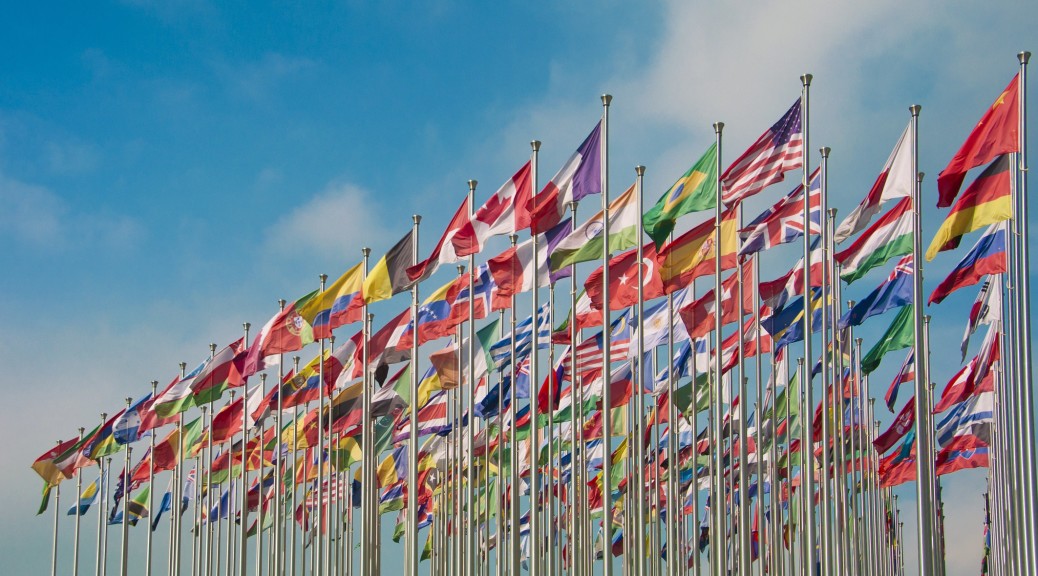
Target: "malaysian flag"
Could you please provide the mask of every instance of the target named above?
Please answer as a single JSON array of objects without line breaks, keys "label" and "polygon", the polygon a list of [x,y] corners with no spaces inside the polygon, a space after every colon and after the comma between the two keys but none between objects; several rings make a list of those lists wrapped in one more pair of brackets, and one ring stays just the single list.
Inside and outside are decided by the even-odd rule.
[{"label": "malaysian flag", "polygon": [[[803,185],[801,184],[773,206],[761,214],[746,227],[741,230],[742,247],[738,253],[742,256],[752,254],[782,244],[791,242],[803,236],[804,229],[803,216]],[[810,214],[810,234],[821,234],[820,222],[821,218],[820,171],[816,169],[809,182]]]},{"label": "malaysian flag", "polygon": [[783,181],[785,172],[802,167],[803,136],[801,125],[801,100],[798,98],[791,108],[745,152],[726,170],[721,179],[722,187],[722,201],[729,206],[748,197],[755,195],[768,186]]}]

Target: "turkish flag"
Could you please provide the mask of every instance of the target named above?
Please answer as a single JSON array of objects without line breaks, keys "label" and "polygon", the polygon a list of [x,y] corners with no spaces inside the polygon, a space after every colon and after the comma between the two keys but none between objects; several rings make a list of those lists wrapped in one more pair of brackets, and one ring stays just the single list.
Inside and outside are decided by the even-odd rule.
[{"label": "turkish flag", "polygon": [[[637,249],[633,249],[612,258],[609,262],[609,270],[608,285],[610,310],[619,310],[636,304],[638,300],[638,266]],[[664,287],[656,261],[655,244],[651,242],[642,248],[641,268],[643,276],[643,301],[664,296]],[[589,275],[584,285],[587,294],[591,301],[592,308],[602,310],[603,280],[603,268],[600,267]]]}]

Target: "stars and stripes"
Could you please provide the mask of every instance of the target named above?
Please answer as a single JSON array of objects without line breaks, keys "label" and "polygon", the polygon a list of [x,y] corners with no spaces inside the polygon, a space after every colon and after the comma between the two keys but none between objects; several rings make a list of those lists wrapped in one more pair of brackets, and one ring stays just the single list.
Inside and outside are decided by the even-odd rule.
[{"label": "stars and stripes", "polygon": [[771,185],[783,181],[785,172],[802,167],[803,139],[801,124],[801,100],[799,97],[786,113],[772,126],[748,149],[730,165],[721,177],[722,189],[721,200],[729,206],[756,194]]}]

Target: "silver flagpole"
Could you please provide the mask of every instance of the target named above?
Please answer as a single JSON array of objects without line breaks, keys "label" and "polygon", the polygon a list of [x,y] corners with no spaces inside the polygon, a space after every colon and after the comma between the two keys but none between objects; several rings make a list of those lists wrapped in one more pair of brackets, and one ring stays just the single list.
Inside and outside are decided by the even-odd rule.
[{"label": "silver flagpole", "polygon": [[[467,487],[466,530],[466,541],[468,565],[467,572],[470,576],[475,576],[476,569],[478,517],[473,514],[476,501],[474,459],[475,426],[473,408],[475,404],[475,395],[474,342],[475,338],[474,301],[473,297],[475,264],[474,255],[468,255],[469,280],[468,285],[469,292],[468,305],[468,324],[467,373],[464,377],[468,380],[467,394],[468,416],[467,434],[468,452],[468,464],[466,474]],[[474,214],[474,196],[478,181],[471,178],[468,182],[468,204],[470,221]],[[536,148],[533,155],[536,159]]]},{"label": "silver flagpole", "polygon": [[[325,466],[324,468],[325,436],[324,409],[326,396],[323,374],[323,360],[326,348],[325,340],[321,338],[319,355],[322,359],[319,369],[319,396],[317,410],[317,418],[318,422],[317,431],[318,440],[316,481],[317,487],[316,501],[317,507],[317,522],[315,538],[316,542],[315,549],[315,561],[313,565],[313,573],[319,576],[325,573],[324,552],[324,539],[322,533],[325,515],[324,494]],[[320,292],[324,291],[327,278],[327,274],[319,274]],[[243,468],[242,473],[244,478],[245,463],[243,457]]]},{"label": "silver flagpole", "polygon": [[[72,558],[73,567],[72,574],[75,576],[78,574],[78,560],[80,525],[80,504],[82,497],[82,467],[77,467],[76,475],[77,493],[76,499],[73,505],[76,511],[74,525],[73,560]],[[84,436],[85,428],[79,427],[79,434],[80,442],[82,442]],[[101,428],[98,429],[98,433],[102,432],[105,422],[106,414],[102,414]],[[127,399],[127,407],[131,400]]]},{"label": "silver flagpole", "polygon": [[604,450],[602,477],[603,515],[603,576],[612,576],[613,568],[609,550],[613,535],[612,519],[611,466],[611,446],[612,428],[610,406],[611,359],[610,355],[611,341],[609,293],[609,263],[610,253],[608,244],[609,230],[608,126],[609,108],[613,96],[605,93],[601,98],[603,109],[601,132],[602,136],[601,155],[601,176],[603,227],[602,236],[605,240],[603,244],[602,311],[603,322],[602,411],[602,442]]},{"label": "silver flagpole", "polygon": [[[571,385],[570,392],[571,415],[570,420],[570,465],[569,516],[570,520],[568,537],[569,549],[568,559],[570,566],[568,572],[571,576],[577,574],[582,575],[582,562],[584,547],[582,539],[583,532],[582,525],[583,512],[578,505],[581,496],[582,476],[584,470],[581,458],[584,446],[580,439],[583,435],[583,393],[578,394],[579,382],[576,371],[576,350],[578,343],[578,332],[576,312],[577,293],[576,266],[570,265],[570,318],[569,327],[570,349],[570,366],[569,373]],[[577,202],[570,202],[568,206],[571,218],[571,232],[576,230],[576,218]]]},{"label": "silver flagpole", "polygon": [[[934,574],[931,498],[930,489],[928,483],[929,471],[928,461],[932,459],[927,433],[922,433],[929,429],[929,411],[925,400],[928,396],[928,378],[926,371],[925,352],[922,348],[923,340],[922,304],[923,300],[922,283],[920,184],[918,178],[913,190],[913,287],[915,368],[914,383],[916,401],[915,405],[916,435],[915,441],[917,482],[916,487],[918,537],[918,569],[920,574]],[[918,174],[918,119],[921,106],[914,105],[910,107],[914,147],[912,154],[912,174]]]},{"label": "silver flagpole", "polygon": [[[371,410],[372,382],[369,375],[368,364],[368,345],[370,325],[367,301],[365,297],[362,307],[362,341],[361,345],[362,357],[362,417],[361,450],[362,455],[361,470],[361,492],[360,501],[361,505],[360,544],[360,569],[363,574],[372,574],[370,537],[372,518],[372,510],[370,494],[372,487],[370,477],[374,476],[375,457],[373,455],[373,446]],[[362,282],[366,284],[369,264],[370,248],[362,247]]]},{"label": "silver flagpole", "polygon": [[1024,549],[1028,564],[1032,570],[1038,565],[1038,540],[1038,527],[1034,510],[1038,490],[1036,474],[1035,422],[1033,406],[1034,398],[1031,363],[1031,351],[1029,253],[1029,231],[1027,185],[1028,164],[1027,154],[1026,77],[1030,52],[1024,51],[1017,54],[1020,67],[1019,78],[1019,140],[1017,196],[1018,241],[1020,248],[1018,254],[1019,264],[1016,268],[1019,290],[1019,317],[1021,321],[1018,327],[1021,381],[1020,395],[1023,401],[1016,404],[1017,418],[1023,426],[1022,440],[1024,455],[1023,469],[1024,491],[1024,506],[1022,512],[1025,520]]},{"label": "silver flagpole", "polygon": [[[283,384],[285,375],[284,368],[284,354],[279,354],[278,371],[278,377],[275,384],[277,391],[277,403],[275,421],[276,436],[275,445],[276,450],[274,492],[273,529],[270,535],[270,539],[273,556],[273,567],[272,572],[277,575],[283,574],[285,570],[284,548],[285,544],[283,508],[284,455],[289,451],[282,449],[281,435],[283,428]],[[278,299],[279,310],[283,310],[287,302],[283,299]]]},{"label": "silver flagpole", "polygon": [[[55,499],[54,500],[54,514],[52,538],[51,575],[52,576],[57,576],[58,533],[60,500],[60,483],[54,486]],[[58,440],[56,444],[60,445],[62,441]]]},{"label": "silver flagpole", "polygon": [[[634,555],[637,576],[643,576],[645,572],[645,539],[644,535],[645,511],[644,468],[645,464],[643,433],[644,403],[643,361],[644,357],[644,322],[643,219],[639,217],[637,223],[637,256],[638,260],[637,279],[637,337],[635,362],[633,366],[638,370],[634,373],[635,397],[635,418],[633,424],[633,439],[636,443],[632,452],[637,463],[632,472],[631,480],[637,479],[633,494],[637,500],[635,509],[636,517],[633,523],[636,531],[631,535],[635,537]],[[645,167],[640,165],[635,167],[636,175],[636,194],[639,215],[643,214],[643,184]],[[604,239],[608,245],[608,235]],[[610,382],[604,382],[608,388]]]},{"label": "silver flagpole", "polygon": [[[206,424],[209,431],[207,442],[208,463],[205,481],[206,491],[206,503],[203,507],[203,513],[206,517],[206,531],[204,559],[204,573],[208,575],[213,572],[213,524],[209,515],[213,505],[212,465],[215,460],[212,433],[212,420],[214,413],[214,401],[211,395],[208,407],[209,418]],[[210,361],[215,357],[216,343],[209,343]],[[247,334],[243,342],[247,344]],[[197,482],[201,483],[202,479],[200,477]],[[217,527],[220,521],[217,517]],[[201,416],[205,416],[204,410]],[[219,493],[216,498],[219,499]]]},{"label": "silver flagpole", "polygon": [[[738,481],[739,506],[737,523],[739,535],[739,574],[750,575],[752,563],[750,531],[748,449],[746,419],[746,411],[748,380],[745,374],[746,363],[745,354],[746,350],[744,336],[739,336],[739,401],[736,414],[739,420],[738,429],[739,436],[738,441],[739,457],[733,460],[732,467],[738,461],[739,468]],[[736,266],[737,300],[738,331],[743,330],[743,293],[742,268],[743,262],[739,259]],[[739,225],[741,229],[743,222],[742,202],[737,205]],[[720,247],[720,229],[718,229],[714,245]]]},{"label": "silver flagpole", "polygon": [[[153,541],[152,530],[149,525],[147,530],[146,557],[145,572],[146,576],[150,576],[152,571]],[[149,456],[149,487],[151,487],[154,481],[154,457],[155,435],[151,433]],[[154,491],[149,489],[148,506],[149,513],[154,513],[153,497]],[[153,399],[157,390],[158,380],[151,380],[152,394]],[[180,467],[179,460],[176,467]],[[174,492],[176,487],[174,483]]]},{"label": "silver flagpole", "polygon": [[[753,297],[753,316],[755,336],[756,361],[755,370],[756,397],[755,416],[755,452],[757,493],[756,522],[758,526],[758,556],[759,564],[758,575],[764,576],[766,563],[770,566],[773,556],[766,554],[767,548],[764,544],[770,545],[772,538],[765,523],[764,513],[765,509],[765,502],[763,481],[765,467],[763,453],[762,435],[764,403],[765,399],[762,376],[762,361],[763,353],[761,345],[759,306],[759,251],[752,255]],[[774,489],[773,477],[767,478],[771,484],[771,495]],[[737,304],[740,308],[740,317],[742,313],[743,303],[741,299]],[[774,431],[774,413],[772,419],[772,427]],[[741,267],[737,270],[741,277]]]},{"label": "silver flagpole", "polygon": [[[411,318],[414,325],[411,354],[411,380],[410,395],[412,406],[409,422],[408,461],[408,486],[415,488],[414,492],[417,492],[418,411],[416,405],[418,397],[418,320],[418,281],[411,287]],[[411,576],[417,576],[418,570],[418,562],[420,551],[415,527],[417,526],[417,501],[416,494],[409,494],[406,504],[407,510],[407,524],[411,529],[408,540],[407,569],[407,574]],[[416,265],[418,261],[419,231],[421,216],[416,214],[412,217],[413,227],[412,263]]]},{"label": "silver flagpole", "polygon": [[[667,294],[668,314],[667,381],[667,411],[668,427],[666,495],[667,519],[666,523],[667,567],[667,576],[677,576],[677,562],[682,559],[683,545],[678,536],[678,523],[680,516],[678,510],[681,506],[677,493],[678,489],[680,469],[677,454],[677,445],[680,441],[677,431],[678,420],[675,397],[674,358],[674,317],[673,294]],[[694,463],[693,468],[693,486],[696,481]],[[690,337],[693,355],[695,341]],[[695,398],[693,397],[693,411],[695,411]],[[696,374],[692,374],[693,382]]]},{"label": "silver flagpole", "polygon": [[[238,556],[240,576],[246,576],[247,570],[247,549],[248,517],[248,500],[247,495],[249,490],[248,479],[248,440],[249,434],[247,421],[248,417],[248,407],[249,391],[246,383],[242,391],[242,418],[241,422],[242,432],[242,451],[241,486],[239,519],[239,549]],[[260,375],[261,383],[265,382],[266,373]],[[259,438],[258,445],[263,440]],[[262,476],[259,481],[262,482]]]},{"label": "silver flagpole", "polygon": [[[100,575],[103,576],[107,573],[107,557],[108,525],[108,521],[101,521],[101,528],[102,538],[100,568]],[[99,511],[102,517],[107,519],[109,507],[103,499]],[[106,479],[110,481],[111,473],[111,466],[112,458],[107,456],[105,469],[106,471]]]},{"label": "silver flagpole", "polygon": [[[257,481],[258,500],[257,511],[257,525],[255,546],[256,552],[256,576],[262,576],[263,570],[264,505],[265,496],[264,481],[265,472],[264,467],[264,427],[263,420],[261,417],[254,425],[257,429],[257,450],[259,458]],[[260,398],[264,398],[266,393],[266,380],[267,374],[263,372],[260,376],[261,383],[259,392]],[[243,521],[243,533],[242,537],[243,547],[243,574],[244,572],[244,552],[249,526]],[[245,401],[243,415],[243,420],[248,420],[248,405]],[[276,543],[272,542],[270,547],[276,547]],[[281,371],[281,364],[279,360],[279,374]],[[243,509],[247,509],[247,504]]]},{"label": "silver flagpole", "polygon": [[[829,270],[827,264],[831,253],[826,236],[827,215],[827,164],[830,148],[824,147],[820,149],[821,155],[820,166],[822,181],[820,212],[824,216],[819,220],[823,238],[819,246],[823,249],[821,293],[822,304],[821,313],[821,340],[822,438],[822,473],[819,488],[820,496],[819,513],[821,557],[823,574],[845,573],[845,568],[837,551],[837,534],[839,520],[833,523],[833,511],[839,518],[840,512],[836,505],[833,488],[840,489],[832,456],[836,452],[830,409],[838,413],[840,400],[833,401],[833,387],[837,386],[838,378],[834,376],[830,382],[827,341],[828,304],[830,296],[828,278]],[[813,315],[810,283],[806,283],[804,292],[806,333],[811,332],[810,319]],[[805,230],[809,228],[809,207],[810,201],[808,168],[805,164],[804,171]],[[805,344],[809,370],[806,376],[808,389],[813,389],[813,357],[810,353],[810,346]],[[809,252],[811,243],[805,234],[805,243]],[[805,270],[811,264],[805,260]],[[813,403],[808,408],[813,411]],[[810,273],[805,271],[805,278]]]},{"label": "silver flagpole", "polygon": [[[507,543],[504,537],[505,482],[504,477],[504,446],[503,413],[504,409],[503,388],[503,379],[500,372],[498,372],[498,401],[496,418],[498,431],[497,458],[497,470],[495,479],[497,488],[496,500],[497,504],[495,531],[496,544],[495,565],[495,576],[504,576],[504,553]],[[499,311],[499,326],[504,324],[504,309]]]},{"label": "silver flagpole", "polygon": [[[529,406],[531,427],[530,442],[530,530],[531,556],[529,564],[530,576],[538,576],[543,570],[544,555],[532,552],[542,547],[541,498],[541,484],[539,460],[540,446],[540,432],[538,420],[538,406],[537,399],[539,367],[538,333],[539,325],[539,290],[538,265],[538,235],[531,230],[532,248],[532,260],[534,279],[532,290],[532,343],[530,359],[530,393]],[[540,141],[534,140],[530,142],[531,150],[531,174],[533,191],[537,190],[537,175]]]},{"label": "silver flagpole", "polygon": [[798,553],[797,564],[800,574],[804,576],[815,573],[816,564],[812,553],[814,548],[808,535],[812,531],[808,525],[809,508],[813,507],[814,493],[813,488],[805,493],[806,476],[813,472],[805,469],[804,463],[807,459],[807,454],[813,453],[813,445],[807,440],[812,437],[813,417],[813,406],[808,404],[807,397],[810,386],[805,384],[805,358],[798,358],[797,381],[800,388],[799,393],[800,415],[801,425],[800,436],[801,472],[802,480],[798,500],[799,507],[798,514],[798,521],[802,526],[797,543],[797,549]]},{"label": "silver flagpole", "polygon": [[[296,572],[297,527],[294,521],[294,511],[297,505],[296,491],[296,482],[298,470],[298,440],[297,435],[299,419],[299,405],[293,407],[291,445],[290,453],[292,456],[290,493],[291,497],[293,514],[290,514],[286,527],[289,531],[290,540],[288,548],[289,552],[288,564],[290,575],[295,576]],[[300,356],[293,356],[293,370],[298,376],[299,370]],[[303,453],[304,468],[306,460],[306,449]],[[304,500],[305,498],[305,487],[304,489]]]},{"label": "silver flagpole", "polygon": [[127,576],[128,572],[128,504],[130,492],[129,488],[131,475],[130,471],[130,467],[132,452],[132,446],[127,445],[126,452],[123,482],[122,517],[122,524],[121,531],[122,533],[120,575]]},{"label": "silver flagpole", "polygon": [[720,312],[722,306],[721,263],[720,235],[722,206],[721,167],[723,122],[717,122],[713,124],[716,139],[715,182],[716,200],[715,204],[714,249],[715,268],[714,273],[715,322],[714,331],[715,339],[713,377],[710,385],[711,403],[711,427],[713,434],[710,445],[712,473],[710,499],[713,521],[710,527],[710,561],[712,573],[716,576],[724,576],[728,571],[726,567],[726,551],[721,549],[725,522],[725,498],[719,491],[724,484],[723,450],[721,450],[721,416],[719,408],[715,401],[722,397],[720,390],[723,366],[722,351],[722,316]]},{"label": "silver flagpole", "polygon": [[[452,409],[452,428],[450,436],[454,444],[455,454],[453,466],[455,506],[457,522],[455,537],[453,542],[457,564],[455,569],[458,573],[465,574],[468,567],[466,560],[467,530],[472,523],[468,522],[466,500],[466,487],[462,480],[465,473],[464,462],[464,440],[461,428],[462,416],[462,398],[461,381],[457,387],[449,392]],[[456,344],[455,365],[460,379],[464,379],[463,360],[463,345],[462,328],[459,327],[455,336]],[[459,278],[464,275],[465,265],[458,265],[457,269]],[[462,517],[466,517],[466,523],[461,521]]]},{"label": "silver flagpole", "polygon": [[107,479],[106,474],[105,459],[99,459],[100,475],[99,485],[100,493],[97,508],[97,515],[98,519],[97,523],[96,546],[95,576],[100,576],[103,556],[102,547],[103,542],[102,538],[104,519],[104,504],[107,494]]},{"label": "silver flagpole", "polygon": [[[515,576],[519,575],[521,558],[520,547],[520,518],[519,455],[519,444],[516,425],[517,407],[516,377],[518,372],[516,364],[516,298],[514,292],[510,298],[510,361],[508,367],[510,371],[509,412],[510,471],[509,508],[509,575]],[[509,237],[511,247],[515,248],[518,236],[512,233]]]}]

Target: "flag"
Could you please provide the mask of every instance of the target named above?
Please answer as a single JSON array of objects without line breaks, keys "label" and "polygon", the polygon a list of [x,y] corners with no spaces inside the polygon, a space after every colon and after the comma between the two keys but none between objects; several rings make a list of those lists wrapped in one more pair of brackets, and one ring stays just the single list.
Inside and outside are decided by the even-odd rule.
[{"label": "flag", "polygon": [[71,479],[78,469],[88,466],[93,463],[89,458],[89,449],[92,442],[103,425],[98,425],[94,429],[75,440],[73,444],[53,458],[53,464],[60,473],[66,479]]},{"label": "flag", "polygon": [[92,504],[97,501],[99,493],[103,491],[102,483],[104,479],[100,476],[92,482],[80,493],[78,502],[69,508],[67,515],[71,516],[75,515],[82,516],[86,514]]},{"label": "flag", "polygon": [[402,413],[410,404],[410,364],[406,364],[396,375],[391,378],[376,392],[370,398],[370,412],[372,419]]},{"label": "flag", "polygon": [[888,352],[914,346],[914,306],[904,306],[900,311],[886,331],[874,346],[861,361],[861,368],[863,373],[868,374],[877,368],[883,356]]},{"label": "flag", "polygon": [[[712,275],[715,271],[715,244],[717,237],[714,218],[697,226],[665,245],[660,251],[656,259],[659,269],[659,274],[664,285],[665,293],[670,293],[689,285],[696,278],[706,275]],[[720,234],[721,270],[734,268],[737,264],[738,239],[736,217],[737,211],[729,210],[722,216]]]},{"label": "flag", "polygon": [[[150,484],[145,484],[143,488],[131,499],[126,503],[127,512],[126,516],[128,521],[131,526],[136,526],[139,520],[149,516],[148,503],[150,495]],[[123,523],[123,514],[121,510],[117,510],[113,518],[109,520],[109,525]]]},{"label": "flag", "polygon": [[462,257],[481,252],[487,240],[494,236],[512,234],[529,227],[531,222],[528,206],[532,193],[531,162],[527,162],[507,181],[490,197],[456,233],[451,239],[456,255]]},{"label": "flag", "polygon": [[299,310],[306,307],[307,303],[319,293],[315,290],[287,306],[268,321],[256,336],[246,355],[242,371],[245,378],[258,372],[266,367],[267,358],[273,357],[278,354],[300,350],[306,345],[314,341],[313,330],[309,323],[300,315]]},{"label": "flag", "polygon": [[1004,222],[991,225],[973,247],[951,272],[938,286],[930,296],[928,304],[940,303],[950,294],[956,290],[977,284],[985,275],[1005,273],[1006,269],[1006,227]]},{"label": "flag", "polygon": [[856,304],[839,319],[838,327],[842,329],[851,326],[859,326],[867,318],[882,314],[890,309],[911,304],[913,295],[913,281],[912,256],[908,255],[901,259],[886,280],[871,293]]},{"label": "flag", "polygon": [[140,433],[163,425],[172,422],[175,415],[188,409],[195,405],[190,386],[192,378],[182,378],[177,375],[163,391],[159,393],[149,405],[139,428]]},{"label": "flag", "polygon": [[436,272],[440,265],[458,262],[459,258],[451,241],[460,229],[468,222],[469,206],[469,199],[466,197],[445,230],[440,239],[427,259],[407,268],[407,275],[411,282],[416,283],[422,282]]},{"label": "flag", "polygon": [[57,445],[38,457],[30,467],[45,481],[46,485],[51,486],[59,484],[65,478],[60,469],[55,463],[64,454],[72,449],[79,442],[79,438],[74,438],[58,443]]},{"label": "flag", "polygon": [[154,464],[154,472],[157,473],[173,469],[177,463],[183,460],[185,452],[194,445],[202,435],[203,429],[202,419],[200,417],[184,425],[182,436],[179,427],[172,429],[164,439],[156,443],[150,454],[141,459],[131,475],[133,482],[141,482],[147,480],[152,461]]},{"label": "flag", "polygon": [[113,433],[113,438],[116,443],[120,445],[129,444],[135,442],[141,438],[140,428],[142,419],[142,415],[147,408],[152,397],[152,393],[148,393],[130,406],[114,424]]},{"label": "flag", "polygon": [[[643,257],[640,264],[637,259],[637,249],[630,250],[612,258],[609,262],[608,286],[610,298],[609,304],[610,310],[619,310],[635,304],[638,294],[638,266],[642,269],[643,281],[643,299],[648,300],[665,295],[664,286],[654,244],[650,243],[642,247]],[[587,277],[584,287],[593,307],[600,310],[603,306],[602,294],[603,267],[599,267]]]},{"label": "flag", "polygon": [[905,405],[888,428],[873,441],[873,445],[879,454],[884,454],[905,436],[914,427],[915,419],[915,398],[913,397]]},{"label": "flag", "polygon": [[412,263],[414,259],[414,232],[413,228],[405,236],[392,247],[386,253],[367,274],[363,284],[363,294],[365,302],[369,304],[388,299],[394,295],[409,289],[413,284],[407,274],[407,269]]},{"label": "flag", "polygon": [[[422,345],[429,341],[441,338],[450,334],[454,326],[451,322],[451,315],[452,303],[449,299],[449,293],[459,279],[454,279],[430,294],[418,309],[417,319],[418,344]],[[397,345],[401,348],[411,348],[414,341],[415,323],[412,319],[406,326],[401,334]],[[459,277],[467,281],[466,276]]]},{"label": "flag", "polygon": [[[679,309],[679,314],[690,337],[696,339],[701,338],[713,331],[715,327],[716,300],[713,288],[705,295],[688,305]],[[740,276],[737,272],[732,274],[722,282],[721,301],[721,315],[722,325],[738,321],[740,312],[737,303],[737,287]],[[741,275],[743,285],[743,297],[742,314],[753,314],[753,288],[754,268],[752,259],[748,259],[741,265]]]},{"label": "flag", "polygon": [[786,113],[772,126],[748,149],[728,167],[721,178],[722,190],[721,199],[728,206],[758,193],[768,186],[783,181],[785,172],[802,167],[803,139],[801,124],[801,100],[799,97]]},{"label": "flag", "polygon": [[[599,212],[585,223],[561,239],[550,256],[550,268],[556,271],[580,262],[595,260],[601,258],[603,253],[603,234],[605,218],[603,213]],[[627,249],[638,244],[637,226],[640,213],[635,192],[635,186],[631,186],[628,190],[613,200],[609,206],[609,228],[608,253]]]},{"label": "flag", "polygon": [[990,428],[994,418],[994,391],[979,391],[959,404],[955,405],[935,428],[935,439],[943,446],[949,445],[955,436],[970,435],[975,436],[986,442],[990,441]]},{"label": "flag", "polygon": [[212,439],[214,444],[221,444],[228,441],[236,434],[241,431],[242,426],[243,412],[245,409],[245,395],[243,394],[225,405],[212,417],[211,432]]},{"label": "flag", "polygon": [[248,350],[243,337],[226,346],[214,355],[212,359],[205,363],[192,378],[188,378],[188,386],[192,392],[194,405],[201,406],[218,400],[227,388],[240,387],[246,382],[243,372]]},{"label": "flag", "polygon": [[661,247],[673,230],[678,217],[690,213],[716,207],[717,156],[716,151],[716,143],[710,145],[702,157],[679,178],[643,217],[644,232],[655,241],[657,249]]},{"label": "flag", "polygon": [[600,120],[576,151],[540,193],[530,199],[527,210],[530,215],[532,232],[538,234],[551,229],[560,222],[571,201],[579,201],[589,195],[601,193],[601,150],[600,139],[601,123]]},{"label": "flag", "polygon": [[932,260],[938,252],[957,248],[962,236],[967,233],[1010,218],[1013,214],[1010,172],[1010,155],[1002,155],[986,168],[958,199],[948,216],[939,228],[927,249],[926,256],[928,261]]},{"label": "flag", "polygon": [[[408,307],[370,337],[368,344],[368,367],[400,362],[410,358],[410,349],[398,349],[396,345],[410,320],[410,307]],[[363,373],[363,347],[358,347],[354,353],[353,369],[350,378],[360,378]]]},{"label": "flag", "polygon": [[973,435],[964,434],[956,437],[936,455],[935,469],[938,476],[961,470],[989,466],[989,448],[987,443]]},{"label": "flag", "polygon": [[[603,330],[598,333],[583,340],[576,348],[574,352],[576,368],[570,368],[571,361],[570,354],[566,354],[564,358],[564,372],[570,381],[574,381],[575,376],[585,376],[588,372],[601,370],[605,336]],[[612,321],[609,334],[610,342],[610,356],[611,362],[619,362],[628,358],[632,336],[632,327],[633,313],[628,312],[619,316]]]},{"label": "flag", "polygon": [[916,184],[916,176],[912,171],[912,158],[915,148],[914,135],[909,124],[904,130],[886,162],[881,172],[863,201],[843,220],[834,233],[834,243],[841,243],[866,227],[874,216],[878,213],[885,202],[892,199],[911,197]]},{"label": "flag", "polygon": [[120,420],[127,410],[125,407],[115,415],[106,421],[83,446],[82,453],[88,460],[97,461],[103,458],[119,451],[121,447],[115,440],[114,433],[115,423]]},{"label": "flag", "polygon": [[[770,315],[761,317],[761,325],[774,341],[776,349],[780,349],[791,343],[803,340],[804,334],[805,299],[803,296]],[[822,294],[820,289],[812,288],[810,300],[806,305],[810,307],[811,315],[811,329],[813,334],[821,329]]]},{"label": "flag", "polygon": [[563,222],[546,232],[543,239],[536,244],[536,254],[537,268],[534,270],[534,237],[504,251],[504,252],[486,262],[496,290],[492,296],[492,311],[511,308],[511,295],[532,290],[536,279],[539,287],[544,287],[561,278],[569,276],[570,270],[551,271],[549,261],[551,252],[569,231],[569,218]]},{"label": "flag", "polygon": [[473,298],[472,320],[483,320],[492,309],[492,299],[498,288],[487,263],[477,265],[475,270],[469,271],[468,275],[457,278],[447,297],[448,301],[452,302],[449,321],[452,327],[469,320],[470,281]]},{"label": "flag", "polygon": [[[770,208],[761,214],[740,231],[742,244],[739,253],[740,257],[751,254],[782,244],[791,242],[803,236],[805,226],[803,220],[803,185],[801,184]],[[816,169],[809,181],[810,215],[810,223],[809,234],[821,234],[821,211],[820,170]]]},{"label": "flag", "polygon": [[[804,293],[804,260],[802,256],[792,270],[777,279],[759,284],[759,293],[762,302],[771,308],[776,309],[782,308],[792,298]],[[812,288],[820,287],[824,284],[823,273],[823,264],[825,255],[820,242],[820,237],[816,237],[811,243],[810,262],[811,260],[810,275]]]},{"label": "flag", "polygon": [[[592,304],[591,300],[586,291],[582,288],[576,299],[575,319],[577,330],[589,328],[602,325],[602,314],[600,309],[595,309]],[[571,311],[557,328],[553,331],[553,342],[560,344],[564,344],[570,342],[570,323],[575,311]]]},{"label": "flag", "polygon": [[335,328],[362,320],[363,302],[362,296],[364,277],[363,263],[359,263],[348,270],[338,279],[318,295],[301,307],[298,314],[312,327],[314,339],[322,339],[330,337]]},{"label": "flag", "polygon": [[939,194],[938,207],[947,207],[951,205],[969,169],[991,162],[998,155],[1019,151],[1019,114],[1018,97],[1019,75],[1017,75],[984,114],[945,169],[938,175],[937,182]]},{"label": "flag", "polygon": [[910,350],[897,375],[889,387],[885,395],[885,401],[889,410],[893,412],[900,386],[914,381],[915,374],[914,359],[914,350]]},{"label": "flag", "polygon": [[842,265],[841,278],[850,283],[861,277],[871,269],[881,265],[893,257],[910,254],[912,250],[912,236],[914,214],[911,207],[912,198],[904,198],[872,225],[847,248],[835,254],[834,259]]},{"label": "flag", "polygon": [[991,368],[1000,358],[1000,340],[997,331],[989,331],[981,350],[979,354],[968,362],[959,372],[955,374],[945,387],[940,400],[933,410],[934,414],[943,412],[980,391],[994,391],[994,382]]},{"label": "flag", "polygon": [[960,348],[962,356],[960,360],[965,361],[970,338],[980,324],[990,324],[1001,320],[1002,310],[1002,285],[1000,276],[989,276],[982,286],[970,310],[967,325]]},{"label": "flag", "polygon": [[[167,491],[162,495],[158,509],[155,514],[151,524],[151,530],[153,531],[157,528],[163,514],[172,509],[172,491],[174,487],[174,476],[171,476]],[[190,472],[193,474],[194,470]]]}]

